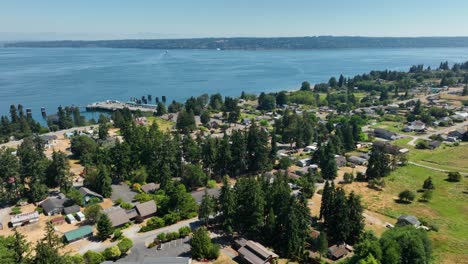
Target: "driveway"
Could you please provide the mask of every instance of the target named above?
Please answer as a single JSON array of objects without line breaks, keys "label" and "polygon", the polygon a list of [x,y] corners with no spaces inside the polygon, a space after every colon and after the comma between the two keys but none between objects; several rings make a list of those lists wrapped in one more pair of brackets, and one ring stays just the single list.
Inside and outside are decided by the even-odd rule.
[{"label": "driveway", "polygon": [[189,254],[190,248],[189,242],[187,238],[164,243],[161,250],[157,250],[156,247],[151,248],[147,248],[147,245],[153,241],[157,236],[158,234],[178,231],[182,226],[188,226],[194,229],[200,226],[201,222],[196,217],[188,220],[182,221],[170,226],[144,233],[138,233],[139,227],[137,226],[133,226],[123,231],[123,235],[133,240],[134,244],[129,254],[117,262],[135,262],[145,257],[166,256],[185,256]]}]

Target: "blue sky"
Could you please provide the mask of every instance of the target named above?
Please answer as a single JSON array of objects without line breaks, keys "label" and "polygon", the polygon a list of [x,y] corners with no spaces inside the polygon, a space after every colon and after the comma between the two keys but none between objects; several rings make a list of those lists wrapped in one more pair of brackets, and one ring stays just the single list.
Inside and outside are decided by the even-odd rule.
[{"label": "blue sky", "polygon": [[348,35],[373,36],[468,36],[468,0],[280,0],[164,0],[76,0],[72,1],[62,0],[0,0],[0,38],[80,38],[84,39],[150,37],[158,38],[173,37],[177,38],[182,37],[283,36]]}]

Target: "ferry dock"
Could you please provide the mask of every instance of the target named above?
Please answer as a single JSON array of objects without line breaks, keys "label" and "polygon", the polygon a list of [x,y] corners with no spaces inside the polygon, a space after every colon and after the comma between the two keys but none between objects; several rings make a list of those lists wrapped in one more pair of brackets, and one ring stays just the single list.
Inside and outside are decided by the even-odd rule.
[{"label": "ferry dock", "polygon": [[97,111],[114,112],[118,110],[123,110],[124,108],[128,108],[131,112],[137,111],[155,113],[157,108],[157,106],[156,105],[148,104],[138,104],[134,102],[130,101],[131,102],[123,102],[112,100],[105,100],[107,101],[93,103],[86,106],[86,111]]}]

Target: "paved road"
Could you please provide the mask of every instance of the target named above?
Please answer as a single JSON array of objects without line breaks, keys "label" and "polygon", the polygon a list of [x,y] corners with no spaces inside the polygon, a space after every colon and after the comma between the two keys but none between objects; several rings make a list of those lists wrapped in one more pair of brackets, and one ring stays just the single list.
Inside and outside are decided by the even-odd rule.
[{"label": "paved road", "polygon": [[[190,226],[192,229],[200,226],[202,222],[195,218],[184,220],[173,225],[143,233],[137,233],[140,229],[139,225],[134,225],[127,229],[123,230],[123,235],[129,238],[133,241],[134,245],[131,250],[130,254],[120,260],[128,262],[137,261],[145,257],[158,255],[163,256],[178,256],[186,252],[190,249],[187,241],[176,241],[171,244],[166,246],[162,251],[157,251],[155,247],[150,249],[145,246],[154,240],[158,234],[177,231],[184,226]],[[104,244],[100,242],[91,242],[80,249],[78,253],[83,254],[89,250],[102,251],[111,246],[117,244],[117,242],[113,242],[110,244]]]},{"label": "paved road", "polygon": [[135,226],[131,227],[123,232],[123,235],[133,240],[134,244],[130,254],[120,260],[123,262],[128,262],[137,261],[145,257],[158,256],[179,256],[187,253],[190,249],[187,239],[183,240],[174,241],[170,243],[166,243],[160,251],[155,248],[147,248],[146,245],[152,242],[157,235],[161,233],[173,232],[177,231],[184,226],[190,226],[192,229],[200,226],[201,222],[196,217],[188,220],[182,221],[170,226],[144,233],[138,233],[139,227]]}]

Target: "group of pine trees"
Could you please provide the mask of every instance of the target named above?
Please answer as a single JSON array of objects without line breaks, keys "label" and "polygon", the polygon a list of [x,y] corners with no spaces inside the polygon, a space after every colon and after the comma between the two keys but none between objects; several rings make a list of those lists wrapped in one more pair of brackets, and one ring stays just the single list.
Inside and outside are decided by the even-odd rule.
[{"label": "group of pine trees", "polygon": [[35,202],[42,200],[47,196],[49,188],[59,187],[65,192],[71,188],[72,184],[71,178],[69,172],[68,158],[63,152],[53,152],[50,160],[44,155],[44,143],[39,137],[34,138],[26,138],[18,148],[15,155],[12,155],[14,149],[0,148],[0,203],[7,202],[14,202],[22,198],[27,197],[30,201]]},{"label": "group of pine trees", "polygon": [[345,243],[352,245],[359,241],[364,229],[364,225],[363,208],[359,197],[352,192],[347,196],[342,188],[335,188],[333,181],[330,184],[327,180],[323,192],[319,218],[324,220],[323,221],[326,233],[329,240],[338,244]]},{"label": "group of pine trees", "polygon": [[[279,173],[271,177],[261,177],[257,178],[249,177],[239,178],[233,188],[229,183],[227,178],[224,178],[223,183],[218,201],[212,211],[212,215],[219,212],[217,219],[224,229],[229,233],[235,231],[247,237],[263,243],[274,248],[281,255],[293,259],[299,260],[304,259],[306,243],[310,233],[310,214],[307,204],[307,200],[300,194],[296,196],[291,194],[291,192],[286,174]],[[199,217],[209,217],[206,212]]]},{"label": "group of pine trees", "polygon": [[47,224],[44,237],[38,241],[34,246],[26,240],[24,235],[15,230],[15,234],[5,237],[0,235],[0,249],[1,263],[8,264],[48,264],[52,263],[57,264],[69,264],[84,263],[83,257],[79,254],[74,256],[61,254],[60,250],[63,246],[62,240],[56,233],[52,224]]},{"label": "group of pine trees", "polygon": [[0,116],[0,142],[7,142],[12,135],[15,138],[20,139],[31,135],[35,133],[39,133],[44,131],[40,124],[33,119],[30,113],[26,113],[22,105],[14,106],[16,105],[11,105],[9,111],[11,116]]}]

